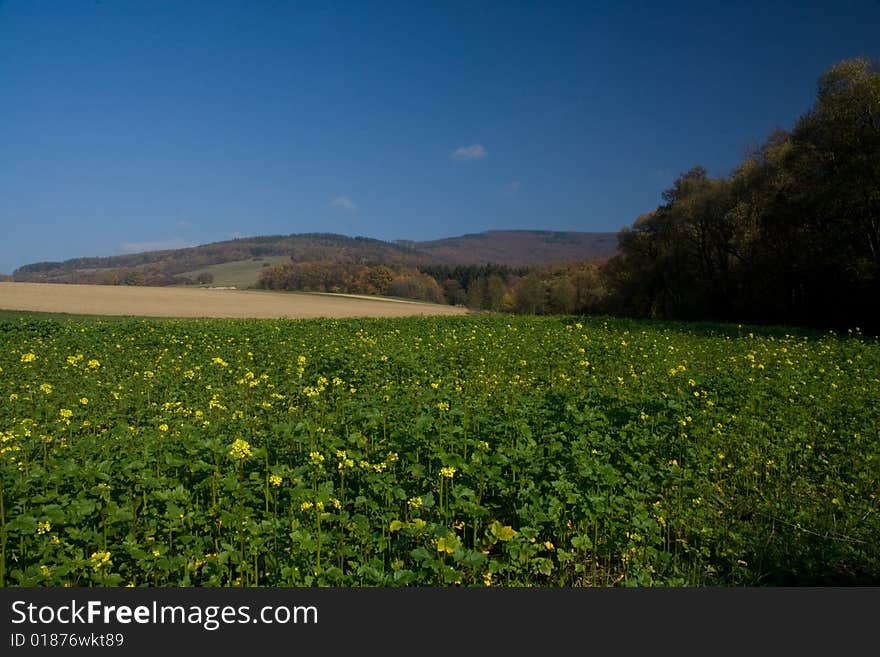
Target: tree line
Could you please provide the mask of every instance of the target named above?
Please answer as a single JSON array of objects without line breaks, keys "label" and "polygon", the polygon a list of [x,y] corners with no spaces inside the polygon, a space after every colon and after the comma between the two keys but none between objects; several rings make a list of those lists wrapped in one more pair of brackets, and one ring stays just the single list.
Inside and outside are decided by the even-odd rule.
[{"label": "tree line", "polygon": [[261,271],[257,287],[264,289],[394,296],[492,311],[527,314],[592,312],[599,309],[599,301],[604,291],[599,262],[586,262],[567,265],[536,267],[514,267],[496,264],[474,265],[424,265],[417,268],[383,265],[363,265],[332,261],[290,262],[265,268]]},{"label": "tree line", "polygon": [[618,314],[691,320],[708,319],[830,327],[877,326],[880,297],[880,65],[864,59],[851,59],[832,66],[818,80],[816,101],[791,130],[776,130],[726,177],[712,179],[700,165],[681,175],[663,195],[664,203],[619,233],[619,255],[609,261],[603,271],[607,292],[605,310]]}]

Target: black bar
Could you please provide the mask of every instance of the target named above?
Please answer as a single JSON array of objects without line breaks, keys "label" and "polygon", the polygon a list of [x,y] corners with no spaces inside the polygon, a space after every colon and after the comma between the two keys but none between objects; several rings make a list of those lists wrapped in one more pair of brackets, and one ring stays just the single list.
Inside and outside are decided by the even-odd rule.
[{"label": "black bar", "polygon": [[[181,588],[105,589],[50,589],[0,588],[1,652],[5,655],[50,651],[55,654],[101,649],[102,654],[128,654],[192,648],[230,651],[283,649],[285,653],[319,650],[333,654],[415,654],[429,649],[430,654],[468,655],[483,651],[494,654],[577,650],[581,654],[648,650],[674,654],[704,654],[721,649],[739,649],[757,653],[829,650],[838,655],[877,651],[874,626],[880,588],[639,589],[453,588],[443,589],[417,588],[185,589]],[[158,622],[165,606],[165,622]]]}]

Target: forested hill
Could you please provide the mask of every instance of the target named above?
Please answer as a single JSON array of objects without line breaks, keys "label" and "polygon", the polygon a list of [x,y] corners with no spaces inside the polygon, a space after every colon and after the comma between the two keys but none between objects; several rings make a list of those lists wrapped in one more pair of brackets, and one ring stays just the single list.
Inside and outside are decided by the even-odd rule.
[{"label": "forested hill", "polygon": [[397,242],[401,244],[412,245],[421,252],[429,254],[437,261],[457,265],[477,265],[489,263],[511,266],[545,265],[589,260],[610,257],[617,251],[617,233],[498,230],[424,242]]},{"label": "forested hill", "polygon": [[616,252],[617,239],[615,233],[599,233],[519,230],[515,231],[492,231],[439,240],[422,242],[400,240],[392,242],[369,238],[320,233],[249,237],[179,249],[100,257],[86,257],[57,262],[40,262],[23,266],[13,273],[13,280],[21,281],[118,284],[167,285],[190,282],[187,274],[213,265],[282,256],[291,262],[402,266],[498,264],[516,266],[557,264],[609,257]]}]

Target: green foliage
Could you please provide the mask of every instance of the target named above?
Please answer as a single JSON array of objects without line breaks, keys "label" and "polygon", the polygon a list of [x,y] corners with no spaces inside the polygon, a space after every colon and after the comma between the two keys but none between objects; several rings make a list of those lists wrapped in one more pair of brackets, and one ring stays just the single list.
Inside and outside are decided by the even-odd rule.
[{"label": "green foliage", "polygon": [[726,325],[700,326],[597,319],[475,316],[437,319],[273,321],[36,320],[0,321],[0,586],[346,586],[465,585],[610,586],[840,584],[880,584],[878,476],[880,452],[880,343],[857,335],[799,334]]}]

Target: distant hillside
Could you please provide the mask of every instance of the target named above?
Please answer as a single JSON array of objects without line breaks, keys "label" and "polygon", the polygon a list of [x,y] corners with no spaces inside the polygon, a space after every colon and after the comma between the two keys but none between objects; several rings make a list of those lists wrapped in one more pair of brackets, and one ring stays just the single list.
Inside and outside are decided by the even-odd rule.
[{"label": "distant hillside", "polygon": [[490,231],[483,233],[423,242],[402,241],[390,242],[369,238],[319,233],[250,237],[175,250],[155,251],[106,257],[86,257],[57,262],[42,262],[25,265],[14,272],[11,278],[16,281],[151,285],[211,283],[216,285],[235,284],[239,287],[248,287],[257,279],[262,268],[284,261],[299,263],[332,263],[349,265],[415,267],[429,265],[470,265],[491,263],[512,266],[557,264],[607,257],[616,253],[617,242],[615,233],[552,232],[548,231]]},{"label": "distant hillside", "polygon": [[281,236],[263,236],[243,238],[174,250],[153,251],[115,256],[78,258],[59,262],[42,262],[25,265],[12,273],[15,281],[153,285],[171,285],[197,282],[187,274],[216,265],[253,260],[258,270],[266,257],[281,256],[300,262],[314,262],[329,261],[369,265],[386,264],[415,266],[429,260],[429,256],[415,254],[407,247],[371,238],[315,233]]},{"label": "distant hillside", "polygon": [[617,233],[567,232],[518,230],[499,230],[431,241],[399,243],[412,245],[421,252],[428,253],[438,261],[451,264],[472,265],[489,263],[513,266],[540,265],[582,261],[609,257],[615,254],[617,249]]}]

